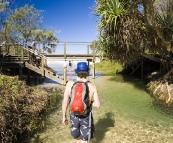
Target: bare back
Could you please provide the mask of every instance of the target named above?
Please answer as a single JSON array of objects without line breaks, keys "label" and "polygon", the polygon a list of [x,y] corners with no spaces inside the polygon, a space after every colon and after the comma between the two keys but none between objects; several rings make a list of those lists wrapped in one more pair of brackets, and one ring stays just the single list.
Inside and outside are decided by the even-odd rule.
[{"label": "bare back", "polygon": [[[93,107],[95,107],[99,108],[100,106],[100,101],[98,95],[97,89],[95,85],[93,83],[89,82],[88,83],[89,90],[89,94],[90,104],[92,100],[93,102],[94,100],[93,105]],[[65,91],[64,96],[66,96],[66,100],[68,98],[69,100],[70,97],[71,89],[74,83],[74,81],[69,81],[66,86],[66,87]],[[80,81],[86,82],[88,80],[84,79],[80,79]],[[79,79],[76,80],[79,81]]]}]

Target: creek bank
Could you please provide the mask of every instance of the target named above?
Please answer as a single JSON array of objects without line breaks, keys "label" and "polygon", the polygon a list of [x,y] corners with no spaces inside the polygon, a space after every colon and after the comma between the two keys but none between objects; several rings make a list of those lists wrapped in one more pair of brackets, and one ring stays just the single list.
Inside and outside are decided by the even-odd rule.
[{"label": "creek bank", "polygon": [[[155,100],[158,103],[165,107],[165,106],[168,108],[173,108],[173,79],[172,74],[173,76],[173,70],[171,70],[167,73],[165,75],[165,72],[160,72],[156,70],[156,71],[145,74],[143,79],[146,84],[146,88],[150,94]],[[124,69],[124,67],[118,63],[117,62],[103,61],[101,62],[96,64],[96,69],[105,73],[109,73],[110,75],[121,74],[129,75],[130,77],[130,73],[133,71],[128,68],[129,69]],[[138,73],[134,73],[133,76],[139,76]]]},{"label": "creek bank", "polygon": [[158,72],[154,72],[152,73],[147,77],[150,79],[150,82],[146,85],[147,89],[150,93],[156,100],[158,102],[170,108],[173,108],[173,80],[172,76],[166,74],[165,76],[163,73]]}]

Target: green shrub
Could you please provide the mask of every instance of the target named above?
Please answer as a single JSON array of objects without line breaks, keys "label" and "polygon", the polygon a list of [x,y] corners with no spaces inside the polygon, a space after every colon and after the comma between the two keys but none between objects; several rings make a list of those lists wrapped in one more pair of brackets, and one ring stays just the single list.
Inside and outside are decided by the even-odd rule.
[{"label": "green shrub", "polygon": [[31,132],[38,128],[42,127],[42,121],[43,117],[47,111],[51,107],[56,103],[60,96],[56,93],[53,93],[53,94],[46,91],[31,87],[27,86],[24,81],[19,81],[17,75],[16,77],[12,77],[4,75],[0,75],[0,128],[0,135],[1,133],[0,140],[2,142],[11,142],[18,139],[18,137],[22,134],[27,132]]},{"label": "green shrub", "polygon": [[116,62],[110,61],[102,61],[98,63],[96,63],[96,70],[98,70],[102,72],[110,73],[115,74],[113,73],[121,72],[123,70],[123,66],[120,64]]}]

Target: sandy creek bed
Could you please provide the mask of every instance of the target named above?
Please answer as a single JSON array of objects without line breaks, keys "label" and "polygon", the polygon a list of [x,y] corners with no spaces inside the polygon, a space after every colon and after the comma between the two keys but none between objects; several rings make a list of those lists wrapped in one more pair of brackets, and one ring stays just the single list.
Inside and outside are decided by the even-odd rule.
[{"label": "sandy creek bed", "polygon": [[[145,88],[144,84],[138,80],[132,79],[124,78],[120,75],[114,77],[108,76],[98,76],[95,80],[89,79],[97,85],[101,103],[100,109],[93,109],[93,113],[96,133],[95,138],[91,140],[91,143],[173,143],[173,116],[170,116],[157,106],[155,104],[149,94],[144,90]],[[62,115],[61,108],[61,104],[57,104],[57,109],[49,114],[45,123],[45,129],[41,130],[34,135],[29,142],[38,143],[75,143],[70,134],[70,125],[65,126],[61,123]],[[48,83],[43,86],[59,86],[56,84]],[[62,92],[63,91],[64,87],[61,87]]]}]

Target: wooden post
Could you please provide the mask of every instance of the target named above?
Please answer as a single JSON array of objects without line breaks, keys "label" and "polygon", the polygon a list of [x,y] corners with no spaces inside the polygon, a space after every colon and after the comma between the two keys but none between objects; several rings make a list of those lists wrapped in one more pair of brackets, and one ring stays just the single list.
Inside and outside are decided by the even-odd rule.
[{"label": "wooden post", "polygon": [[65,60],[64,66],[63,64],[64,68],[63,72],[64,78],[64,85],[66,85],[67,79],[67,62]]},{"label": "wooden post", "polygon": [[[90,70],[90,63],[89,65],[90,59],[87,59],[87,62],[89,70]],[[87,78],[88,80],[89,82],[89,74]]]},{"label": "wooden post", "polygon": [[87,48],[87,53],[89,56],[89,51],[90,45],[88,45]]},{"label": "wooden post", "polygon": [[89,61],[91,60],[87,59],[88,67],[89,68],[90,64],[89,66]]},{"label": "wooden post", "polygon": [[31,63],[31,54],[30,50],[33,48],[31,47],[32,48],[28,47],[28,52],[27,50],[28,53],[29,63]]},{"label": "wooden post", "polygon": [[2,46],[0,46],[0,54],[2,54]]},{"label": "wooden post", "polygon": [[144,62],[142,57],[141,66],[141,77],[143,80],[143,64]]},{"label": "wooden post", "polygon": [[31,79],[30,73],[30,69],[28,69],[28,82],[29,84],[31,82],[30,77]]},{"label": "wooden post", "polygon": [[142,63],[140,63],[132,72],[130,75],[131,75],[140,67]]},{"label": "wooden post", "polygon": [[96,44],[97,43],[94,43],[93,54],[93,76],[92,74],[93,77],[91,78],[95,78],[95,50],[96,46],[95,48]]},{"label": "wooden post", "polygon": [[47,66],[47,59],[45,59],[44,62],[45,66]]},{"label": "wooden post", "polygon": [[42,72],[42,76],[45,76],[44,65],[44,59],[45,58],[41,57],[41,66]]},{"label": "wooden post", "polygon": [[95,62],[95,53],[96,43],[94,43],[93,52],[93,59]]},{"label": "wooden post", "polygon": [[22,46],[21,49],[21,61],[24,62],[24,50]]},{"label": "wooden post", "polygon": [[16,52],[16,44],[13,49],[14,49],[13,54],[14,56]]},{"label": "wooden post", "polygon": [[37,73],[35,71],[35,79],[34,77],[35,81],[35,85],[38,85]]},{"label": "wooden post", "polygon": [[95,76],[95,61],[93,59],[93,72],[92,77],[94,80]]},{"label": "wooden post", "polygon": [[64,42],[64,57],[66,60],[66,42]]},{"label": "wooden post", "polygon": [[22,79],[22,65],[19,65],[19,79]]},{"label": "wooden post", "polygon": [[29,50],[28,53],[29,62],[31,65],[32,61],[31,54],[32,54]]},{"label": "wooden post", "polygon": [[23,68],[19,67],[19,79],[22,79],[22,69]]}]

